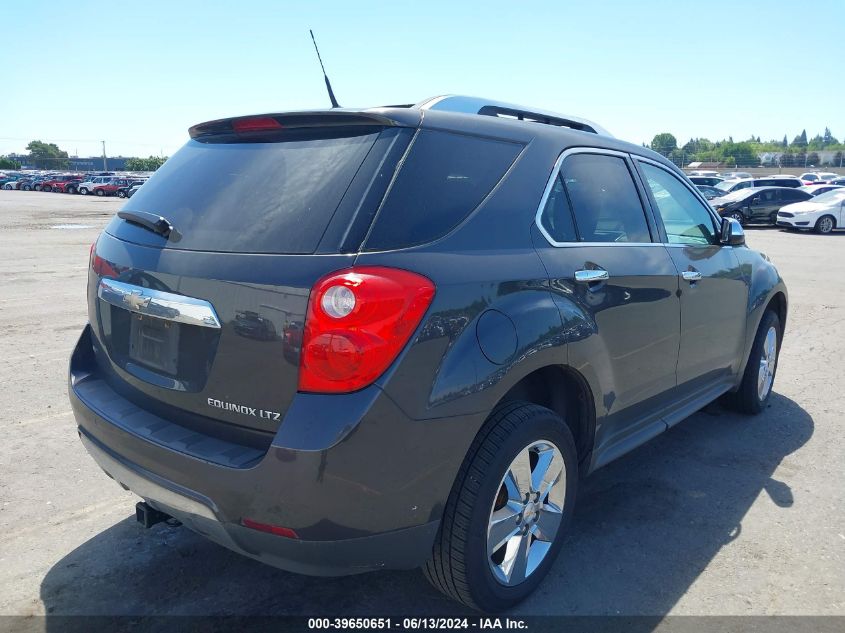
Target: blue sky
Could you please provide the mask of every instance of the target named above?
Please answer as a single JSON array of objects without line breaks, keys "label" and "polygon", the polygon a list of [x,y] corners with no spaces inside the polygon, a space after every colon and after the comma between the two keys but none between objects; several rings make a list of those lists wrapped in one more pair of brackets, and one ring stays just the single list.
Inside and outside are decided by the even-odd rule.
[{"label": "blue sky", "polygon": [[187,127],[204,120],[240,114],[327,106],[328,101],[307,28],[314,28],[338,100],[345,107],[414,102],[435,94],[460,93],[520,103],[594,119],[620,138],[640,143],[665,130],[674,133],[682,143],[692,135],[740,140],[754,134],[766,139],[797,135],[805,127],[810,137],[828,126],[840,140],[845,136],[845,86],[841,43],[845,40],[845,0],[816,0],[803,8],[790,1],[561,0],[549,4],[510,2],[314,2],[143,0],[134,3],[77,0],[69,4],[33,0],[3,4],[2,50],[5,69],[0,95],[0,154],[22,150],[30,139],[54,141],[72,154],[99,154],[102,138],[110,155],[172,154],[187,138]]}]

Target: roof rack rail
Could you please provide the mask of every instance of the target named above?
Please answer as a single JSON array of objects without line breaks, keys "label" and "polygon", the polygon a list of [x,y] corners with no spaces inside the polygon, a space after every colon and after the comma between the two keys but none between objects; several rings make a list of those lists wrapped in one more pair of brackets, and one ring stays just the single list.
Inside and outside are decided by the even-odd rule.
[{"label": "roof rack rail", "polygon": [[427,99],[414,106],[424,110],[434,110],[465,113],[508,118],[570,128],[604,136],[613,137],[608,131],[596,123],[580,117],[566,115],[553,112],[485,99],[458,95],[443,95]]}]

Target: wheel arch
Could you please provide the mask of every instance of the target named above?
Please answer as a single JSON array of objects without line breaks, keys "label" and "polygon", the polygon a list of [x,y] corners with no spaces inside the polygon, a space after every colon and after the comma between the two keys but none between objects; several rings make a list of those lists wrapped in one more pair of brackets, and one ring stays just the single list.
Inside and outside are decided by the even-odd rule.
[{"label": "wheel arch", "polygon": [[579,466],[583,473],[589,466],[594,443],[596,416],[592,391],[586,379],[575,369],[562,365],[547,365],[532,371],[521,378],[499,399],[494,410],[505,403],[515,401],[524,401],[548,408],[562,417],[571,431],[577,450]]}]

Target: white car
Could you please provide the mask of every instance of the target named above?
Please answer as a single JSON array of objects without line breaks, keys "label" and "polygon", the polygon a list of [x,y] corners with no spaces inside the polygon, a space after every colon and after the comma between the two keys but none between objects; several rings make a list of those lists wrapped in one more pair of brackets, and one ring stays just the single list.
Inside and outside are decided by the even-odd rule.
[{"label": "white car", "polygon": [[99,184],[104,184],[110,181],[115,177],[112,176],[98,176],[80,183],[78,187],[78,192],[83,195],[86,195],[92,192],[95,186]]},{"label": "white car", "polygon": [[789,229],[813,230],[817,233],[826,234],[837,228],[845,228],[845,188],[830,191],[807,201],[786,205],[779,210],[777,216],[777,226]]},{"label": "white car", "polygon": [[824,183],[840,177],[840,175],[832,172],[808,172],[800,175],[799,178],[803,181],[805,185]]}]

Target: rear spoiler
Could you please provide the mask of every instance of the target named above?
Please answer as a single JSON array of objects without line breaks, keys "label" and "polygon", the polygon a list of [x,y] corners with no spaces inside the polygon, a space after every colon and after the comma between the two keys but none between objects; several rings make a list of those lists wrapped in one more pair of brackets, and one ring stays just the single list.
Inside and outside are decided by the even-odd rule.
[{"label": "rear spoiler", "polygon": [[189,128],[189,133],[192,139],[210,136],[231,135],[247,129],[251,132],[291,130],[311,128],[370,126],[392,126],[415,127],[420,123],[420,112],[411,109],[403,110],[386,109],[371,111],[348,111],[336,110],[262,114],[214,120],[198,124]]}]

